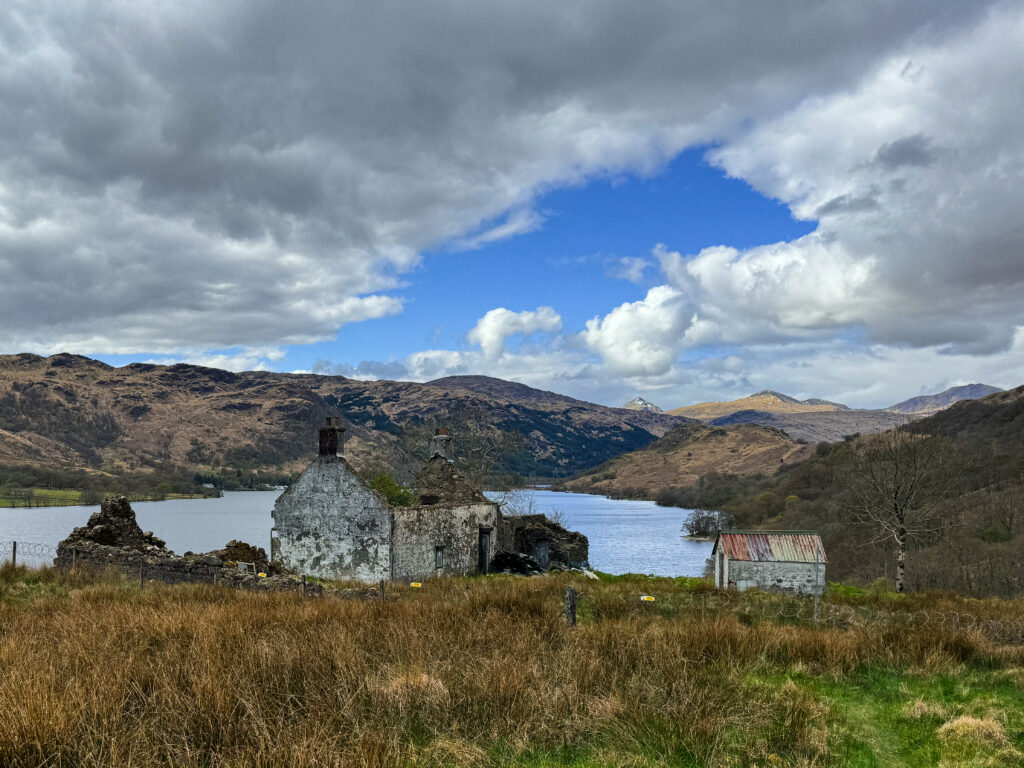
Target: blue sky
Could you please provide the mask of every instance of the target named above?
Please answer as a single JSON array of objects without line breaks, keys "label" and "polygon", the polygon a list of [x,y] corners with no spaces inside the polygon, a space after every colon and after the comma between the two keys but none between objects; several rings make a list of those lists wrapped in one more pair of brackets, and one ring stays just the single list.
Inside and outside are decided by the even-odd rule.
[{"label": "blue sky", "polygon": [[465,336],[481,316],[498,305],[519,312],[544,305],[555,307],[568,329],[582,330],[585,321],[605,313],[609,307],[643,298],[647,288],[658,283],[657,265],[651,264],[638,284],[620,276],[622,258],[650,260],[651,249],[660,242],[685,253],[696,253],[706,246],[724,244],[742,248],[791,239],[812,231],[815,222],[797,222],[785,205],[760,195],[741,180],[729,178],[703,160],[703,147],[685,151],[652,176],[620,175],[545,194],[535,204],[543,219],[535,231],[470,250],[459,250],[457,245],[424,253],[421,266],[402,277],[407,285],[394,293],[406,298],[405,310],[399,315],[342,327],[335,341],[290,348],[281,367],[310,368],[319,359],[352,365],[369,360],[402,358],[418,350],[433,347],[459,348],[466,344]]},{"label": "blue sky", "polygon": [[189,1],[153,6],[41,0],[0,9],[0,353],[68,351],[122,364],[133,361],[188,362],[236,370],[312,371],[424,381],[447,375],[483,373],[612,405],[640,395],[666,407],[771,389],[873,408],[971,381],[1014,387],[1024,379],[1024,235],[1020,72],[1024,69],[1024,9],[1004,0],[963,3],[823,0],[810,15],[804,3],[585,0],[414,4],[255,0]]}]

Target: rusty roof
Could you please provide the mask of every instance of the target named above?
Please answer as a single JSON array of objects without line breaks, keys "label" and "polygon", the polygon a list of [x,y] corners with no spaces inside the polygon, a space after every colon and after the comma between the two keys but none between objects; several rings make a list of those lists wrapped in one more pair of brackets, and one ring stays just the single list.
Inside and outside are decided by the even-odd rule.
[{"label": "rusty roof", "polygon": [[759,562],[827,562],[822,542],[818,533],[813,531],[721,531],[718,536],[712,552],[717,552],[720,546],[727,557],[732,560]]}]

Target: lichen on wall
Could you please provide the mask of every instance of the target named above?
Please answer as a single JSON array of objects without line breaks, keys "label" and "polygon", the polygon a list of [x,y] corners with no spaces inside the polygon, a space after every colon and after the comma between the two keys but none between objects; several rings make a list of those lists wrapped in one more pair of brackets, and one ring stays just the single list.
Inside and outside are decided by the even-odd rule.
[{"label": "lichen on wall", "polygon": [[298,480],[279,497],[273,511],[272,558],[298,573],[329,579],[375,581],[391,578],[391,512],[388,506],[362,482],[342,456],[321,456],[314,460]]},{"label": "lichen on wall", "polygon": [[[394,509],[393,579],[415,579],[434,574],[463,574],[477,571],[479,559],[480,530],[488,531],[488,562],[493,559],[498,547],[497,529],[499,522],[498,506],[491,502],[484,501],[475,503],[454,505],[441,504]],[[442,568],[436,568],[436,547],[442,547]]]}]

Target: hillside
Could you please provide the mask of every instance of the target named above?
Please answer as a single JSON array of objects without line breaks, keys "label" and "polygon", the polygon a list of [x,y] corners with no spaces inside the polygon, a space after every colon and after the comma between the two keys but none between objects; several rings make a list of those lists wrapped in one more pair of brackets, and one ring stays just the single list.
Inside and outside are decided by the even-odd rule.
[{"label": "hillside", "polygon": [[645,446],[686,420],[667,415],[610,408],[486,377],[455,377],[427,384],[385,381],[363,382],[342,377],[262,372],[233,373],[199,366],[134,364],[118,368],[84,357],[62,354],[45,357],[23,354],[0,357],[0,464],[91,469],[114,474],[165,467],[297,470],[306,465],[315,448],[315,430],[327,415],[340,415],[346,430],[346,452],[358,466],[381,460],[402,471],[414,463],[413,455],[433,426],[449,426],[465,448],[493,455],[496,471],[553,477],[597,465],[620,453]]},{"label": "hillside", "polygon": [[[963,400],[933,415],[907,424],[906,429],[925,438],[947,443],[937,522],[912,543],[906,564],[909,589],[953,589],[975,595],[1024,593],[1020,567],[1024,552],[1024,386],[975,400]],[[829,555],[829,579],[867,583],[880,576],[893,576],[893,540],[854,525],[849,478],[855,478],[859,459],[877,438],[869,436],[816,446],[812,457],[800,463],[783,465],[773,478],[753,485],[742,478],[719,477],[695,487],[668,488],[659,495],[659,502],[724,510],[730,526],[820,530]]]},{"label": "hillside", "polygon": [[740,424],[755,424],[782,430],[797,440],[811,442],[835,442],[855,434],[874,434],[937,412],[959,401],[977,398],[1002,390],[982,384],[974,384],[961,387],[955,387],[938,394],[915,397],[882,410],[853,409],[844,405],[817,398],[799,400],[778,392],[766,390],[739,400],[701,403],[671,410],[666,413],[698,420],[717,426]]},{"label": "hillside", "polygon": [[937,394],[914,397],[891,406],[887,410],[903,414],[926,415],[933,414],[959,401],[978,399],[1004,390],[984,384],[970,384],[962,386],[953,387]]},{"label": "hillside", "polygon": [[680,407],[666,412],[670,414],[701,420],[710,420],[728,416],[735,413],[744,411],[778,413],[801,413],[846,410],[847,406],[818,399],[802,401],[772,390],[765,390],[743,398],[731,401],[715,401]]},{"label": "hillside", "polygon": [[739,476],[773,474],[781,465],[802,460],[808,455],[809,449],[778,430],[749,424],[725,427],[689,425],[678,428],[641,450],[621,455],[595,469],[564,482],[561,487],[568,491],[646,498],[653,498],[661,489],[672,486],[695,486],[702,477],[711,473],[726,473]]},{"label": "hillside", "polygon": [[794,439],[813,443],[820,442],[836,442],[851,434],[869,434],[883,431],[907,422],[912,417],[887,411],[873,410],[846,409],[833,411],[791,412],[741,411],[710,420],[710,424],[720,426],[739,424],[755,424],[785,431]]}]

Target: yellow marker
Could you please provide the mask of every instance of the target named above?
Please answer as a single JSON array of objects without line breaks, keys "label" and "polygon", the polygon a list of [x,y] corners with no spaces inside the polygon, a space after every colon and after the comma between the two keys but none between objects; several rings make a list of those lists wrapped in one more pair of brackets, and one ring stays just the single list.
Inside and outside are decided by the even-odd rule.
[{"label": "yellow marker", "polygon": [[268,575],[264,572],[257,573],[259,578],[266,578],[267,576]]},{"label": "yellow marker", "polygon": [[419,582],[412,582],[410,586],[413,588],[421,588],[422,584]]},{"label": "yellow marker", "polygon": [[656,599],[652,596],[648,595],[642,595],[640,598],[641,601],[646,602],[654,602],[655,600]]}]

